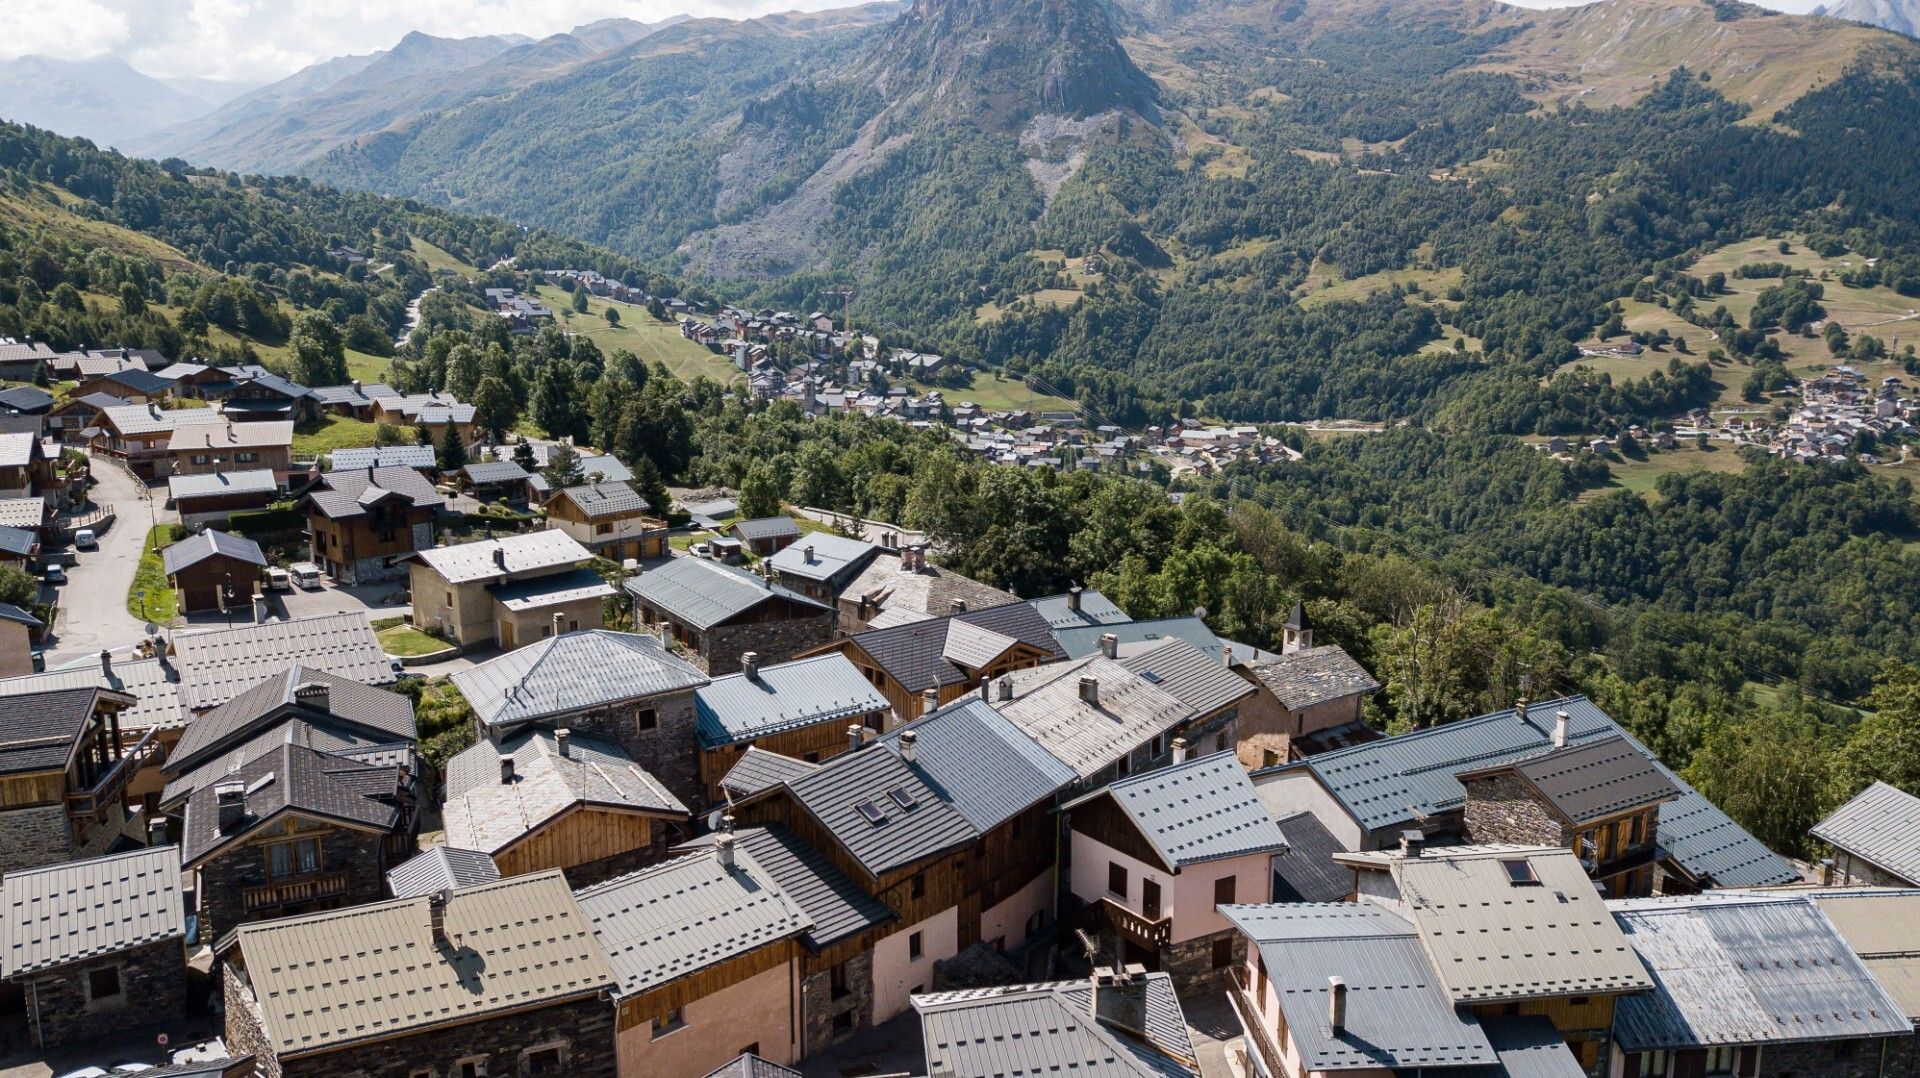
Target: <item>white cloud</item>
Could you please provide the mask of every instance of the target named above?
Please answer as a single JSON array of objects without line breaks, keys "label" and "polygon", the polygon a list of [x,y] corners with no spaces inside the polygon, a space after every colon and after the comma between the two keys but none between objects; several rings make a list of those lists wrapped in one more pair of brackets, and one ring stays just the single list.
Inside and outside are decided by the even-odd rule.
[{"label": "white cloud", "polygon": [[126,42],[129,31],[127,20],[119,9],[126,5],[112,0],[59,0],[54,4],[33,3],[28,0],[4,0],[0,5],[0,60],[32,55],[48,55],[71,59],[87,59],[107,53]]}]

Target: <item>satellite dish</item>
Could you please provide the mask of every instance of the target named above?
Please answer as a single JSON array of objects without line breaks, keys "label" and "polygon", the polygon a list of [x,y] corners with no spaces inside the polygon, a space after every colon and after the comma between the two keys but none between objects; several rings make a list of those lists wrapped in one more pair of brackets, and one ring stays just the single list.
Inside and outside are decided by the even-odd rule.
[{"label": "satellite dish", "polygon": [[720,830],[723,820],[724,814],[724,809],[717,808],[708,814],[707,823],[710,831],[716,831]]},{"label": "satellite dish", "polygon": [[1200,619],[1204,619],[1207,615],[1207,608],[1203,605],[1198,605],[1194,608],[1193,617]]}]

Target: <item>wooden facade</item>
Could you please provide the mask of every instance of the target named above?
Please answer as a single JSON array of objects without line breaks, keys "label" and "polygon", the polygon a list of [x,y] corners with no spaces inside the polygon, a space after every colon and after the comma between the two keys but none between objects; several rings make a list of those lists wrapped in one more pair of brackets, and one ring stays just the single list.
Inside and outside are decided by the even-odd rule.
[{"label": "wooden facade", "polygon": [[616,1032],[623,1032],[661,1019],[695,1001],[716,993],[766,971],[793,963],[805,953],[796,936],[783,939],[725,961],[705,966],[677,979],[619,1000],[617,1004]]},{"label": "wooden facade", "polygon": [[214,554],[173,573],[168,579],[178,598],[181,613],[249,608],[261,570],[259,566],[245,560]]},{"label": "wooden facade", "polygon": [[659,558],[670,556],[668,527],[665,522],[641,512],[590,519],[573,500],[562,493],[556,493],[543,503],[551,526],[563,531],[598,555],[614,560]]},{"label": "wooden facade", "polygon": [[311,560],[323,566],[337,579],[347,579],[353,564],[367,559],[396,557],[414,551],[416,532],[424,526],[430,536],[436,508],[415,506],[398,496],[380,500],[361,515],[336,520],[328,517],[310,499],[307,504]]},{"label": "wooden facade", "polygon": [[866,715],[844,716],[797,728],[770,734],[733,744],[701,750],[697,773],[711,803],[716,804],[726,800],[718,785],[750,746],[817,764],[849,749],[848,725],[859,724],[874,732],[884,731],[886,712],[880,711]]},{"label": "wooden facade", "polygon": [[[852,638],[846,638],[803,654],[802,658],[834,652],[842,653],[887,700],[896,719],[895,726],[917,719],[926,711],[923,693],[910,691],[902,685]],[[981,683],[1014,671],[1033,668],[1047,661],[1048,654],[1035,646],[1020,641],[987,666],[977,671],[967,671],[967,680],[939,687],[937,704],[943,706],[978,690]]]},{"label": "wooden facade", "polygon": [[[523,875],[550,869],[569,870],[652,848],[655,839],[654,814],[594,805],[576,805],[494,853],[493,860],[503,876]],[[671,815],[661,814],[658,819],[674,819]]]}]

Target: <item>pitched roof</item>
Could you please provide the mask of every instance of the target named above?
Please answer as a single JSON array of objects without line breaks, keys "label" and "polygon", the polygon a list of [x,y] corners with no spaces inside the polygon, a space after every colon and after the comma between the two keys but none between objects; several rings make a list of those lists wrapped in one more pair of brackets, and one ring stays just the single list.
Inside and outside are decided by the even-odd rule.
[{"label": "pitched roof", "polygon": [[1079,776],[1008,719],[977,698],[967,698],[944,707],[880,738],[882,748],[899,754],[905,731],[912,730],[915,738],[914,760],[909,767],[924,778],[982,834],[1073,784]]},{"label": "pitched roof", "polygon": [[721,789],[737,798],[744,798],[775,785],[806,775],[817,769],[819,765],[749,745],[719,783]]},{"label": "pitched roof", "polygon": [[39,549],[40,541],[37,531],[9,526],[0,526],[0,552],[20,557],[29,556]]},{"label": "pitched roof", "polygon": [[436,466],[435,448],[427,445],[400,445],[379,447],[335,450],[328,458],[332,471],[341,472],[371,468],[406,467],[411,469],[432,468]]},{"label": "pitched roof", "polygon": [[1133,822],[1142,836],[1155,848],[1168,870],[1213,860],[1286,850],[1288,841],[1260,801],[1233,751],[1223,751],[1124,778],[1069,803],[1068,807],[1094,798],[1109,797]]},{"label": "pitched roof", "polygon": [[561,873],[550,871],[457,890],[449,898],[443,921],[450,947],[435,943],[426,898],[401,899],[240,926],[237,942],[257,998],[267,1045],[283,1057],[475,1019],[488,1014],[592,995],[615,984],[613,974]]},{"label": "pitched roof", "polygon": [[317,669],[368,685],[391,685],[397,678],[364,610],[251,625],[173,634],[172,647],[187,708],[198,711],[221,704],[273,674],[295,664]]},{"label": "pitched roof", "polygon": [[750,1052],[743,1052],[737,1056],[720,1065],[718,1069],[707,1072],[705,1078],[800,1078],[800,1072],[762,1058]]},{"label": "pitched roof", "polygon": [[[743,829],[734,833],[739,848],[749,852],[762,870],[771,875],[811,924],[801,935],[802,942],[815,952],[896,917],[888,907],[855,884],[823,854],[778,824]],[[710,832],[675,848],[682,850],[710,848],[716,836]]]},{"label": "pitched roof", "polygon": [[182,899],[179,848],[165,845],[7,874],[0,888],[6,915],[0,926],[0,944],[4,949],[4,974],[10,978],[77,961],[98,958],[185,934],[185,912]]},{"label": "pitched roof", "polygon": [[516,613],[531,611],[587,599],[602,598],[615,594],[614,588],[592,568],[582,567],[569,571],[487,585],[486,590],[503,608]]},{"label": "pitched roof", "polygon": [[1312,903],[1339,902],[1347,899],[1354,891],[1353,870],[1334,862],[1333,856],[1345,850],[1312,812],[1303,811],[1276,821],[1287,840],[1288,848],[1273,861],[1275,902]]},{"label": "pitched roof", "polygon": [[1118,663],[1182,702],[1197,715],[1212,714],[1252,695],[1255,688],[1222,661],[1183,639],[1170,638],[1157,642],[1128,645],[1120,650]]},{"label": "pitched roof", "polygon": [[387,871],[386,876],[389,890],[395,898],[411,898],[496,881],[502,878],[493,858],[485,852],[437,844]]},{"label": "pitched roof", "polygon": [[1447,1070],[1447,1078],[1584,1078],[1586,1073],[1566,1039],[1545,1015],[1482,1017],[1480,1024],[1499,1060],[1496,1065]]},{"label": "pitched roof", "polygon": [[[1497,1062],[1495,1051],[1471,1016],[1456,1008],[1431,968],[1414,925],[1377,904],[1336,902],[1321,904],[1226,905],[1218,908],[1257,947],[1303,1063],[1309,1071],[1382,1067],[1450,1067]],[[1330,981],[1336,975],[1349,986],[1345,1033],[1336,1035],[1328,1026]]]},{"label": "pitched roof", "polygon": [[1886,991],[1900,1004],[1909,1019],[1920,1015],[1920,889],[1892,889],[1842,888],[1799,892],[1814,901]]},{"label": "pitched roof", "polygon": [[153,404],[123,404],[101,408],[97,422],[124,435],[139,435],[174,432],[185,427],[209,425],[224,425],[229,422],[223,414],[211,408],[187,408],[165,409]]},{"label": "pitched roof", "polygon": [[161,553],[164,573],[171,576],[214,557],[220,557],[243,562],[260,567],[266,566],[267,562],[258,543],[250,539],[213,529],[208,529],[162,549]]},{"label": "pitched roof", "polygon": [[0,467],[24,467],[31,463],[35,457],[39,444],[39,436],[31,432],[0,434]]},{"label": "pitched roof", "polygon": [[364,830],[391,831],[400,816],[395,800],[403,778],[399,768],[363,763],[289,743],[281,743],[276,749],[232,772],[232,780],[245,788],[242,825],[224,833],[220,828],[216,794],[220,784],[209,784],[194,791],[185,804],[181,860],[189,868],[254,832],[259,826],[287,811],[318,816]]},{"label": "pitched roof", "polygon": [[35,386],[19,386],[0,392],[0,408],[8,409],[24,412],[32,412],[51,408],[55,401],[55,396]]},{"label": "pitched roof", "polygon": [[790,545],[765,560],[775,571],[818,582],[832,581],[855,571],[880,550],[877,545],[860,540],[816,531],[806,543]]},{"label": "pitched roof", "polygon": [[753,677],[740,672],[715,679],[695,691],[698,738],[703,749],[735,744],[774,733],[887,710],[888,703],[845,656],[838,652],[759,668]]},{"label": "pitched roof", "polygon": [[[1460,772],[1533,754],[1552,746],[1555,711],[1564,709],[1570,714],[1570,746],[1617,735],[1626,736],[1647,759],[1653,756],[1586,697],[1578,696],[1533,705],[1523,720],[1512,709],[1325,753],[1263,771],[1255,775],[1310,771],[1365,831],[1376,832],[1461,808],[1466,792],[1455,776]],[[1682,795],[1661,809],[1659,842],[1675,863],[1696,878],[1716,886],[1755,886],[1796,881],[1799,874],[1656,760],[1655,764]]]},{"label": "pitched roof", "polygon": [[1548,802],[1576,826],[1679,797],[1681,791],[1655,765],[1624,737],[1614,736],[1551,750],[1490,767],[1459,773],[1460,778],[1509,771],[1520,776]]},{"label": "pitched roof", "polygon": [[571,714],[609,703],[695,688],[708,682],[703,673],[664,649],[653,636],[589,629],[546,638],[451,675],[454,682],[482,722],[495,729],[550,716]]},{"label": "pitched roof", "polygon": [[1067,629],[1125,623],[1133,619],[1097,590],[1086,589],[1079,591],[1077,611],[1072,608],[1073,599],[1069,593],[1028,600],[1029,604],[1046,619],[1051,628],[1057,633]]},{"label": "pitched roof", "polygon": [[625,482],[615,481],[604,482],[568,487],[553,496],[567,498],[590,520],[603,518],[620,517],[648,512],[652,508],[646,499]]},{"label": "pitched roof", "polygon": [[529,473],[516,462],[509,460],[468,463],[461,470],[462,475],[470,482],[476,484],[489,484],[509,482],[523,482],[529,478]]},{"label": "pitched roof", "polygon": [[164,770],[172,776],[205,761],[210,755],[289,715],[298,715],[314,723],[362,730],[386,742],[412,742],[417,736],[413,704],[407,696],[296,663],[258,681],[229,700],[194,719],[170,753]]},{"label": "pitched roof", "polygon": [[1834,1040],[1905,1033],[1913,1029],[1900,1004],[1886,993],[1820,909],[1804,896],[1737,896],[1713,893],[1681,898],[1639,899],[1607,903],[1654,981],[1653,992],[1620,998],[1615,1005],[1614,1036],[1625,1051],[1722,1045]]},{"label": "pitched roof", "polygon": [[1876,781],[1811,829],[1811,835],[1836,848],[1858,857],[1910,883],[1920,883],[1920,798],[1883,782]]},{"label": "pitched roof", "polygon": [[1269,689],[1282,705],[1292,711],[1298,711],[1331,701],[1357,695],[1371,695],[1381,688],[1377,680],[1339,646],[1329,643],[1249,664],[1247,668]]},{"label": "pitched roof", "polygon": [[33,628],[43,627],[43,623],[39,619],[23,609],[8,603],[0,603],[0,621],[5,621],[17,623]]},{"label": "pitched roof", "polygon": [[292,744],[364,764],[404,769],[410,776],[423,773],[416,746],[412,740],[395,740],[346,723],[312,722],[289,715],[252,730],[215,753],[204,756],[200,762],[168,778],[160,796],[160,807],[167,812],[178,812],[197,790],[216,784],[238,770],[277,752],[282,744]]},{"label": "pitched roof", "polygon": [[77,740],[104,697],[127,706],[133,702],[129,696],[90,686],[35,691],[31,693],[0,697],[0,774],[64,768],[71,757]]},{"label": "pitched roof", "polygon": [[123,369],[103,372],[86,377],[83,381],[103,380],[114,382],[142,394],[152,395],[171,389],[173,384],[170,380],[159,377],[141,367],[131,367]]},{"label": "pitched roof", "polygon": [[44,496],[0,499],[0,525],[39,530],[47,521],[49,504]]},{"label": "pitched roof", "polygon": [[[616,743],[570,733],[567,755],[562,756],[553,730],[534,727],[497,741],[482,741],[458,754],[446,765],[443,817],[447,843],[496,855],[573,809],[583,807],[633,811],[669,817],[685,817],[688,809]],[[502,782],[502,756],[513,758],[514,781]]]},{"label": "pitched roof", "polygon": [[[787,781],[785,789],[846,848],[849,855],[874,877],[975,840],[980,833],[957,808],[946,800],[914,769],[885,747],[872,747],[836,755],[805,776]],[[872,812],[872,820],[862,813],[863,804]]]},{"label": "pitched roof", "polygon": [[886,612],[896,625],[903,613],[909,618],[938,617],[966,610],[981,610],[1019,602],[1013,594],[977,581],[929,562],[917,570],[906,569],[901,556],[881,553],[869,560],[866,565],[841,591],[841,599],[852,602],[870,602]]},{"label": "pitched roof", "polygon": [[95,654],[54,670],[0,679],[0,697],[51,690],[95,686],[126,694],[134,700],[132,706],[120,712],[119,723],[123,734],[154,728],[165,729],[185,725],[189,719],[182,707],[177,685],[171,680],[167,667],[158,659],[116,659],[111,662],[111,674],[103,672],[99,657]]},{"label": "pitched roof", "polygon": [[243,494],[269,494],[277,492],[280,485],[272,469],[254,469],[190,475],[175,475],[168,478],[169,500],[175,500]]},{"label": "pitched roof", "polygon": [[744,541],[752,541],[785,538],[798,538],[802,533],[797,522],[786,516],[769,517],[735,521],[728,528]]},{"label": "pitched roof", "polygon": [[[1014,693],[1012,700],[1001,700],[996,688],[989,704],[1083,778],[1092,778],[1135,749],[1198,715],[1183,702],[1117,662],[1096,656],[1004,674]],[[1096,681],[1096,702],[1090,703],[1081,697],[1080,678],[1084,676]]]},{"label": "pitched roof", "polygon": [[644,992],[705,968],[800,934],[810,926],[810,919],[748,851],[735,848],[732,867],[722,864],[716,851],[700,850],[582,890],[575,895],[617,977],[616,999]]},{"label": "pitched roof", "polygon": [[204,449],[209,450],[259,448],[290,446],[293,438],[293,423],[289,421],[263,421],[259,422],[230,422],[223,425],[200,424],[181,426],[175,429],[168,443],[168,452],[175,453]]},{"label": "pitched roof", "polygon": [[777,598],[820,611],[831,610],[825,604],[750,573],[701,557],[676,557],[627,581],[625,587],[631,594],[658,610],[703,631]]},{"label": "pitched roof", "polygon": [[435,508],[445,504],[445,500],[415,468],[402,464],[344,470],[338,468],[321,476],[318,485],[308,491],[304,498],[330,519],[347,519],[364,515],[367,508],[388,491],[417,508]]},{"label": "pitched roof", "polygon": [[1033,608],[1023,602],[871,630],[848,637],[909,693],[919,693],[926,689],[964,683],[972,677],[946,654],[947,637],[955,623],[969,627],[962,632],[977,628],[1007,636],[1039,649],[1047,659],[1057,659],[1063,655],[1045,621]]},{"label": "pitched roof", "polygon": [[590,559],[592,554],[563,531],[550,529],[418,551],[412,555],[452,585],[490,579],[510,574],[578,565]]},{"label": "pitched roof", "polygon": [[1088,980],[1044,983],[915,995],[911,1000],[921,1019],[923,1043],[929,1073],[954,1078],[999,1078],[1003,1076],[1069,1073],[1086,1078],[1194,1078],[1199,1072],[1197,1057],[1168,973],[1146,973],[1146,1040],[1112,1029],[1091,1016],[1091,986]]}]

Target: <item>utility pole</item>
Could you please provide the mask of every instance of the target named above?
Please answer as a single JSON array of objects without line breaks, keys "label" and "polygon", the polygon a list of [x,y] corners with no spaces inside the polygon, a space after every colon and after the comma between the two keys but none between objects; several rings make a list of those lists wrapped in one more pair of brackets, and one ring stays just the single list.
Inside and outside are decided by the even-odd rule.
[{"label": "utility pole", "polygon": [[840,297],[843,302],[843,328],[851,340],[853,333],[853,327],[850,317],[850,301],[856,293],[854,289],[848,288],[835,290],[826,290],[822,294],[826,296]]}]

